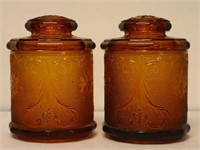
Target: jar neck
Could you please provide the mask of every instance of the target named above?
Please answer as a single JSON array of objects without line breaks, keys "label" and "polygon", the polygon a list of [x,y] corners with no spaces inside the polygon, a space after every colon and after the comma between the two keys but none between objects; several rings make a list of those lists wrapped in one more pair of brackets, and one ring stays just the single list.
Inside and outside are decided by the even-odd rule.
[{"label": "jar neck", "polygon": [[143,32],[139,31],[141,32],[133,31],[129,32],[131,31],[125,31],[125,35],[123,35],[127,38],[165,38],[166,36],[165,32],[159,31],[161,32],[155,31],[157,32]]}]

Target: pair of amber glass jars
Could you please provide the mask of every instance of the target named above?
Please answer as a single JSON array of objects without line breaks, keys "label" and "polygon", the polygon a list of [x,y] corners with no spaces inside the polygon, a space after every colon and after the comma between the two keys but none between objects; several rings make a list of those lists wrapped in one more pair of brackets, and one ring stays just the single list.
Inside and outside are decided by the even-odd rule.
[{"label": "pair of amber glass jars", "polygon": [[[105,51],[105,121],[103,127],[108,136],[117,140],[136,143],[162,143],[171,142],[180,139],[188,132],[190,127],[187,123],[187,73],[188,61],[187,50],[190,44],[184,39],[174,39],[165,35],[165,31],[170,30],[171,26],[170,22],[164,19],[151,16],[141,16],[122,21],[118,28],[126,33],[123,37],[106,40],[100,45]],[[96,125],[93,119],[93,55],[91,50],[95,48],[95,44],[91,39],[81,38],[72,35],[71,32],[77,28],[76,21],[60,16],[43,16],[29,20],[24,27],[33,34],[28,37],[10,40],[6,47],[12,50],[10,55],[11,71],[11,111],[12,117],[10,125],[10,129],[14,136],[20,139],[31,141],[44,142],[54,142],[76,140],[84,138],[91,134]]]}]

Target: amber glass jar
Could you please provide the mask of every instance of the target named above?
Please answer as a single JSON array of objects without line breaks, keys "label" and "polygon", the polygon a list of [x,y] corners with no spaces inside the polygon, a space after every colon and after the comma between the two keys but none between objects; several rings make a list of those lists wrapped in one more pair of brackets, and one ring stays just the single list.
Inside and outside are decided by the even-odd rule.
[{"label": "amber glass jar", "polygon": [[137,17],[122,21],[119,26],[120,30],[124,31],[125,33],[124,37],[105,40],[101,46],[105,51],[105,121],[103,129],[109,137],[122,141],[137,143],[163,143],[175,141],[181,138],[189,131],[190,127],[187,123],[187,81],[188,59],[188,54],[186,50],[189,48],[189,42],[182,38],[172,38],[165,35],[166,31],[170,30],[171,26],[170,22],[162,18],[158,18],[153,16],[139,16]]},{"label": "amber glass jar", "polygon": [[12,120],[10,124],[10,129],[14,136],[23,140],[43,142],[53,142],[77,140],[87,136],[96,127],[96,123],[93,120],[93,56],[92,51],[95,47],[95,43],[90,39],[83,39],[72,35],[71,32],[77,28],[77,23],[73,20],[59,16],[43,16],[29,20],[25,25],[26,29],[32,33],[32,35],[28,37],[16,39],[11,39],[7,46],[11,51],[10,57],[11,69],[11,108]]}]

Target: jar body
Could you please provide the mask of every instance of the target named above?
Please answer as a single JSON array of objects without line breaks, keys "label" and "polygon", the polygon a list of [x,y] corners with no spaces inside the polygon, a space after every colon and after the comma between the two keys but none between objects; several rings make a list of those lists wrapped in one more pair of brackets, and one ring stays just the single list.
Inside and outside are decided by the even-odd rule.
[{"label": "jar body", "polygon": [[12,120],[10,124],[11,130],[16,137],[26,140],[35,141],[47,141],[47,142],[72,140],[89,134],[91,130],[95,129],[96,124],[93,120],[93,59],[91,51],[73,51],[68,50],[64,51],[12,51],[10,55],[11,69],[11,106]]},{"label": "jar body", "polygon": [[120,51],[106,51],[105,56],[105,118],[104,131],[114,138],[123,141],[141,143],[164,143],[179,139],[186,134],[189,129],[189,125],[187,123],[187,76],[188,56],[186,51],[146,50],[126,50]]}]

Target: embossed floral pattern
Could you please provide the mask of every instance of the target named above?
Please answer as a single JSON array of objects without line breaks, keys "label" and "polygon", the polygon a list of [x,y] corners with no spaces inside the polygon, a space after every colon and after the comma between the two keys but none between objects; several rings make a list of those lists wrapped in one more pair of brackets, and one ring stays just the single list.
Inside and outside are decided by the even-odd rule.
[{"label": "embossed floral pattern", "polygon": [[20,82],[16,74],[17,73],[11,72],[11,92],[12,96],[17,96],[15,95],[19,94],[19,88],[16,87],[19,86],[20,86]]},{"label": "embossed floral pattern", "polygon": [[[14,95],[19,94],[20,100],[17,96],[18,104],[22,103],[21,104],[20,111],[18,113],[16,105],[13,105],[13,112],[18,119],[17,121],[24,125],[28,126],[32,128],[44,128],[48,127],[49,129],[76,126],[81,123],[81,116],[85,114],[83,112],[80,107],[87,104],[87,99],[81,95],[84,94],[88,96],[92,94],[92,76],[88,70],[92,69],[90,55],[86,54],[80,55],[72,55],[62,54],[58,53],[58,54],[54,56],[45,55],[21,55],[19,54],[15,55],[11,55],[12,61],[11,60],[12,70],[16,68],[20,68],[21,72],[17,75],[12,72],[12,94]],[[20,93],[18,92],[19,88],[19,84],[23,84],[24,91]],[[82,68],[86,67],[81,64],[87,64],[87,70]],[[79,69],[83,71],[77,76]],[[17,58],[17,55],[20,55],[20,59]],[[20,116],[24,118],[20,120]],[[23,115],[18,114],[23,112]]]},{"label": "embossed floral pattern", "polygon": [[182,70],[182,72],[180,72],[174,75],[174,77],[172,81],[173,84],[172,91],[174,94],[175,95],[179,97],[181,97],[185,96],[185,95],[187,91],[187,84],[186,71],[185,74]]},{"label": "embossed floral pattern", "polygon": [[[171,124],[174,116],[171,109],[167,104],[170,103],[170,105],[176,104],[176,101],[172,101],[175,99],[180,100],[172,94],[175,90],[178,97],[187,91],[186,89],[187,85],[185,84],[186,78],[186,74],[183,74],[183,69],[186,73],[185,67],[186,63],[183,57],[185,57],[185,54],[161,54],[157,53],[148,55],[146,54],[142,55],[142,53],[137,52],[132,55],[120,54],[114,54],[105,57],[106,66],[105,70],[105,79],[106,99],[105,103],[106,110],[107,122],[112,124],[116,126],[126,127],[137,130],[144,130],[153,129],[164,128]],[[182,103],[186,103],[186,99],[183,99]],[[114,88],[109,88],[113,85],[111,84],[115,84]],[[178,75],[179,79],[175,77]],[[183,111],[177,109],[177,111]],[[170,91],[170,89],[174,91]]]},{"label": "embossed floral pattern", "polygon": [[79,88],[80,86],[80,91],[83,95],[88,96],[92,93],[93,87],[92,77],[90,72],[88,71],[87,71],[83,72],[83,73],[80,77]]}]

